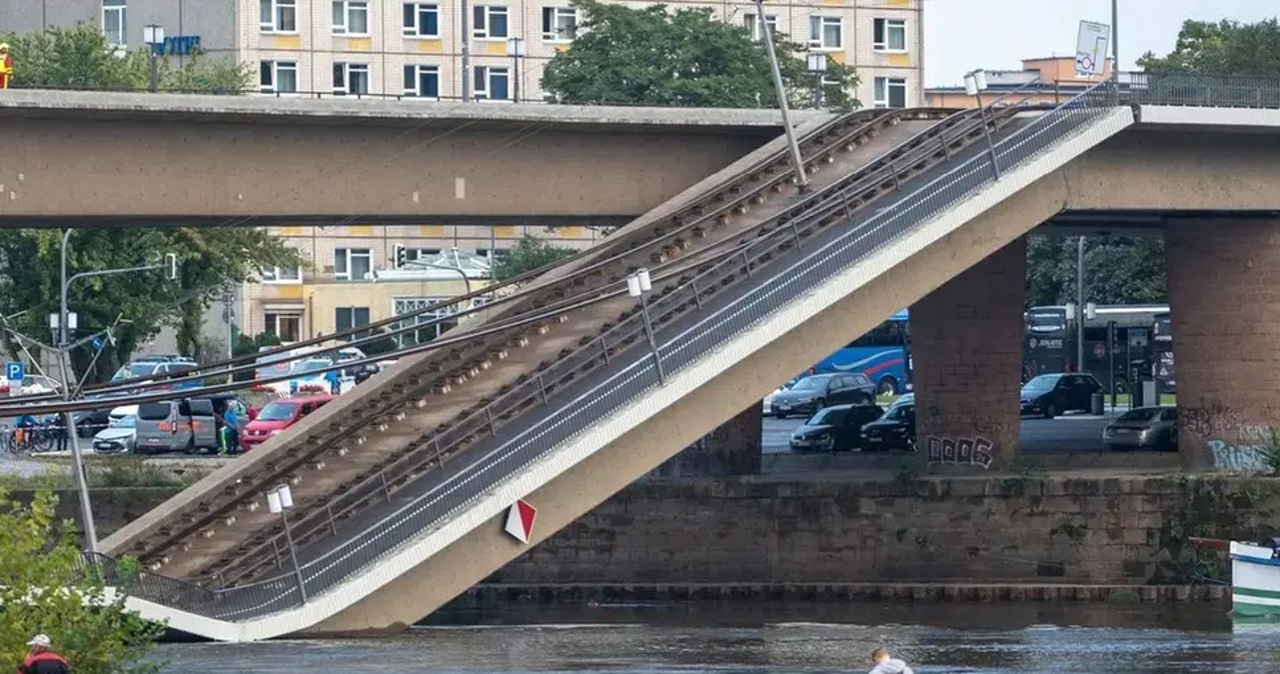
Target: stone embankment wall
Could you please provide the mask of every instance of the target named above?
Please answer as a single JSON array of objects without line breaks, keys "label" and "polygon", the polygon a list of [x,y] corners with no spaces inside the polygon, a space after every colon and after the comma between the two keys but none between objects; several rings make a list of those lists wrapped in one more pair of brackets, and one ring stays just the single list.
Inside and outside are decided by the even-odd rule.
[{"label": "stone embankment wall", "polygon": [[745,585],[898,583],[1131,585],[1196,583],[1207,577],[1226,578],[1222,554],[1189,545],[1189,537],[1257,537],[1271,524],[1280,525],[1280,480],[1229,476],[1195,477],[1170,476],[1105,478],[964,477],[882,482],[646,481],[632,486],[491,577],[487,583],[544,587],[581,585],[655,586],[692,584]]}]

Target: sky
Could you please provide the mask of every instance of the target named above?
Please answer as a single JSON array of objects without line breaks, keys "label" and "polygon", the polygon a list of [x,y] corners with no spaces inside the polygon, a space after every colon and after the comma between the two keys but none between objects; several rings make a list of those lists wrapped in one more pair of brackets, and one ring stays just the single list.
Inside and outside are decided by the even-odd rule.
[{"label": "sky", "polygon": [[[926,86],[961,85],[964,73],[975,69],[1006,70],[1019,68],[1021,58],[1074,55],[1078,26],[1081,19],[1111,24],[1111,0],[924,0]],[[1123,69],[1133,69],[1135,60],[1149,50],[1163,55],[1172,49],[1182,22],[1187,19],[1218,21],[1225,18],[1249,22],[1280,15],[1280,3],[1276,0],[1118,0],[1120,61]]]}]

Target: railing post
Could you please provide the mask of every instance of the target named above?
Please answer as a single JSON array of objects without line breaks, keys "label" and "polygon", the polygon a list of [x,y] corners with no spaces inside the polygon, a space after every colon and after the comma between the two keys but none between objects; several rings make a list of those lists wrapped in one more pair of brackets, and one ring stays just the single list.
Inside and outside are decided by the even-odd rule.
[{"label": "railing post", "polygon": [[890,159],[888,167],[891,172],[896,190],[900,191],[902,187],[900,177],[896,169],[895,163]]},{"label": "railing post", "polygon": [[944,153],[944,158],[950,161],[951,157],[950,149],[946,139],[946,133],[945,129],[939,134],[940,146]]},{"label": "railing post", "polygon": [[278,544],[275,538],[272,538],[272,544],[273,550],[276,562],[278,568],[283,568],[283,563],[280,552]]},{"label": "railing post", "polygon": [[746,250],[744,249],[741,255],[743,259],[744,268],[747,278],[752,278],[752,273],[750,263],[750,259],[747,254]]},{"label": "railing post", "polygon": [[331,531],[332,535],[337,536],[337,532],[332,505],[331,503],[326,506],[329,524]]},{"label": "railing post", "polygon": [[606,365],[610,364],[611,361],[608,348],[603,336],[596,339],[600,344]]},{"label": "railing post", "polygon": [[841,193],[841,197],[843,212],[847,220],[852,217],[850,206],[849,208],[848,191],[844,191]]},{"label": "railing post", "polygon": [[544,405],[548,402],[548,397],[544,380],[543,376],[540,373],[537,377],[537,382],[539,386],[539,391]]},{"label": "railing post", "polygon": [[443,468],[444,461],[442,448],[441,447],[438,438],[433,438],[432,445],[434,448],[434,457],[437,461],[440,468]]},{"label": "railing post", "polygon": [[496,426],[492,412],[492,408],[491,405],[486,405],[485,410],[487,419],[489,426],[491,437],[496,437]]},{"label": "railing post", "polygon": [[801,239],[798,228],[796,224],[794,219],[789,221],[790,228],[792,232],[794,241],[797,248],[801,248]]},{"label": "railing post", "polygon": [[382,490],[384,494],[384,497],[387,502],[391,502],[391,497],[387,480],[385,472],[381,472],[379,473]]},{"label": "railing post", "polygon": [[695,303],[700,310],[703,306],[701,298],[700,293],[697,287],[697,281],[696,276],[690,283],[690,287],[694,295]]}]

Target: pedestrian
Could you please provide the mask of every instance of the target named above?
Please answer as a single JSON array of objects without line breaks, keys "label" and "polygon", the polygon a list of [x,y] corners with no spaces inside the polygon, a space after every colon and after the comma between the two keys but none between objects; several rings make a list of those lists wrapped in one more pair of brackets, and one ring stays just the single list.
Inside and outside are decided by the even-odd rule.
[{"label": "pedestrian", "polygon": [[893,659],[887,649],[883,647],[877,647],[872,654],[872,658],[874,666],[868,674],[913,674],[912,670],[903,660],[897,659]]},{"label": "pedestrian", "polygon": [[50,638],[44,634],[38,634],[27,643],[29,651],[27,656],[17,670],[18,674],[70,674],[69,664],[63,657],[52,651]]},{"label": "pedestrian", "polygon": [[338,370],[328,370],[324,376],[329,385],[331,394],[338,395],[341,393],[341,376]]},{"label": "pedestrian", "polygon": [[224,426],[223,433],[224,441],[222,451],[227,454],[232,454],[238,452],[238,416],[234,405],[228,404],[223,415]]},{"label": "pedestrian", "polygon": [[0,43],[0,90],[9,88],[10,80],[13,74],[13,63],[9,45],[6,43]]}]

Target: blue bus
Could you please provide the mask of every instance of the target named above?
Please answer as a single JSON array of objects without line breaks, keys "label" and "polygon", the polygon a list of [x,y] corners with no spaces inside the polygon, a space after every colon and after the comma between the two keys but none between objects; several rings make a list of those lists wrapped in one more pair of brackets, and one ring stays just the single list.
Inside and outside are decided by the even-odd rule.
[{"label": "blue bus", "polygon": [[911,362],[908,323],[908,311],[903,309],[869,332],[822,360],[810,369],[813,374],[836,372],[854,372],[863,374],[876,384],[878,394],[882,396],[893,396],[911,390]]}]

